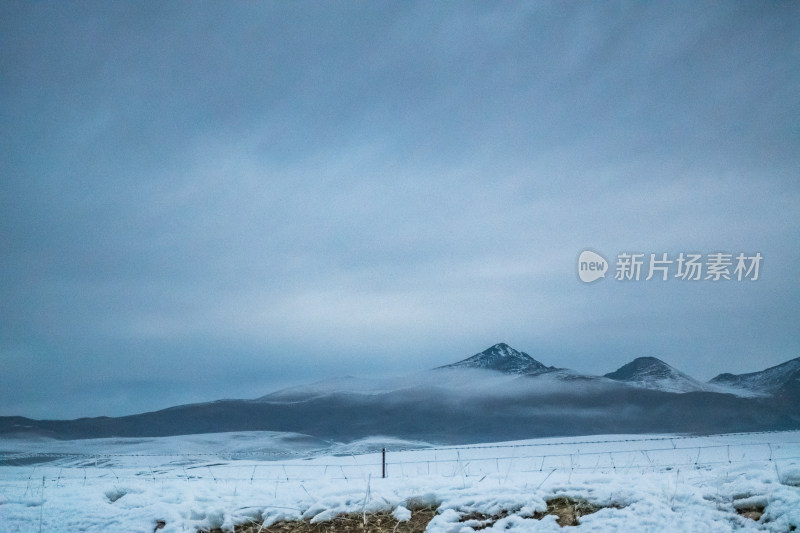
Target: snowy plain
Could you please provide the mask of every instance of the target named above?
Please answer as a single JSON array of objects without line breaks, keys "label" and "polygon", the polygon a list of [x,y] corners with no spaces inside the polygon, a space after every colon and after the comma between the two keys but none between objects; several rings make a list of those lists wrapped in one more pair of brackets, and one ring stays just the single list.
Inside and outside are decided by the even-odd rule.
[{"label": "snowy plain", "polygon": [[[267,525],[285,519],[325,520],[341,513],[386,510],[403,519],[414,505],[434,505],[439,511],[427,527],[431,533],[486,531],[562,531],[553,515],[534,520],[533,512],[546,510],[546,500],[563,495],[599,506],[599,511],[581,517],[574,531],[674,531],[691,532],[760,531],[785,532],[800,529],[800,431],[698,436],[666,435],[609,435],[540,439],[479,445],[437,447],[423,443],[375,437],[347,444],[328,442],[297,434],[253,432],[154,438],[61,441],[31,438],[0,438],[0,532],[152,531],[185,532],[215,528],[231,530],[235,524],[252,521]],[[736,509],[764,509],[758,521],[740,515]],[[489,525],[468,517],[477,513],[502,516]],[[382,478],[381,448],[387,448],[387,478]]]}]

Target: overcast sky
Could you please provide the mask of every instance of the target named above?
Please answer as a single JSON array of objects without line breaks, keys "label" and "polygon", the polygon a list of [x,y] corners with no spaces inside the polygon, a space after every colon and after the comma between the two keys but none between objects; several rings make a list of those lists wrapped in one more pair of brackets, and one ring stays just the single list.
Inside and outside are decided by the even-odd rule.
[{"label": "overcast sky", "polygon": [[[797,2],[7,2],[0,8],[0,414],[48,418],[128,414],[196,401],[256,397],[281,387],[336,376],[410,373],[462,359],[502,340],[547,364],[604,374],[639,356],[654,355],[699,379],[763,369],[800,355],[800,9]],[[687,281],[679,278],[615,281],[616,256],[624,252],[677,256],[682,252],[762,255],[758,279]],[[587,285],[577,278],[577,256],[588,247],[610,261],[607,277]]]}]

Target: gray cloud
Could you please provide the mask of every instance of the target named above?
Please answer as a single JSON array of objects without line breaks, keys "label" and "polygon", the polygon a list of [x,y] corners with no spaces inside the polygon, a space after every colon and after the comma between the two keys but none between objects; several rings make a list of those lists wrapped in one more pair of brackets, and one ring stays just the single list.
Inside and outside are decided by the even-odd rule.
[{"label": "gray cloud", "polygon": [[[550,364],[604,373],[642,354],[656,355],[700,379],[725,371],[753,371],[797,356],[799,225],[800,115],[797,8],[790,4],[512,4],[386,3],[297,4],[153,5],[86,3],[76,5],[5,3],[0,18],[0,125],[3,141],[0,162],[0,414],[59,416],[127,413],[188,401],[257,396],[279,386],[332,375],[412,372],[458,359],[503,340]],[[753,283],[578,283],[575,272],[576,255],[587,246],[612,257],[619,252],[762,252],[763,278]]]}]

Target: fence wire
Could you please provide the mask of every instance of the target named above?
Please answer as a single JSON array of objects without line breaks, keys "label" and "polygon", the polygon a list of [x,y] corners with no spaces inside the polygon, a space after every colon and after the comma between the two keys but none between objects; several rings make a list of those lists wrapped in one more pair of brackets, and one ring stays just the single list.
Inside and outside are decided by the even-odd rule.
[{"label": "fence wire", "polygon": [[[739,465],[747,463],[784,464],[800,461],[800,441],[712,443],[693,445],[691,441],[747,435],[753,437],[757,433],[706,436],[673,436],[642,438],[522,443],[504,443],[493,445],[457,446],[386,450],[386,473],[389,478],[409,478],[425,476],[459,476],[467,478],[555,471],[576,471],[609,474],[639,471],[643,473],[705,468],[722,464]],[[29,487],[41,480],[42,484],[60,486],[69,483],[116,483],[135,480],[146,482],[175,480],[188,482],[209,481],[213,483],[302,482],[317,479],[348,480],[380,477],[384,467],[380,452],[318,457],[309,457],[289,452],[274,453],[257,451],[233,452],[221,451],[217,453],[94,453],[29,452],[7,453],[0,457],[0,479],[5,468],[26,469],[27,477],[16,474],[14,484],[24,484]],[[570,449],[546,452],[556,445]],[[648,447],[634,446],[649,443]]]}]

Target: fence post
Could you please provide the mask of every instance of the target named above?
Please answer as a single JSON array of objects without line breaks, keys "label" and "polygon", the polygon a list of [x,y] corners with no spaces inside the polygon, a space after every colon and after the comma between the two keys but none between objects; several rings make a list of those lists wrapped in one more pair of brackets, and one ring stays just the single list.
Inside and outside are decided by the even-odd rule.
[{"label": "fence post", "polygon": [[386,450],[384,447],[382,450],[382,478],[386,478]]}]

